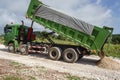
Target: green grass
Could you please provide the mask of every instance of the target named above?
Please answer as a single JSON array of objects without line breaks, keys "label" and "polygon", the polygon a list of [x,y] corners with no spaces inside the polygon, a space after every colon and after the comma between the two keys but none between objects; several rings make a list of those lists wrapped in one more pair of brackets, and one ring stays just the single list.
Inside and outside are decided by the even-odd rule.
[{"label": "green grass", "polygon": [[28,76],[29,78],[29,80],[38,80],[36,78],[32,76]]},{"label": "green grass", "polygon": [[68,80],[81,80],[79,77],[75,76],[68,75],[68,77],[67,75]]},{"label": "green grass", "polygon": [[108,45],[107,43],[104,47],[104,51],[107,56],[111,56],[120,58],[120,44],[113,44],[115,45],[112,44]]},{"label": "green grass", "polygon": [[20,63],[12,61],[11,64],[11,65],[15,66],[20,64]]},{"label": "green grass", "polygon": [[22,67],[24,65],[17,62],[12,61],[10,64],[12,66],[18,69]]},{"label": "green grass", "polygon": [[39,72],[46,74],[48,71],[45,67],[38,67]]},{"label": "green grass", "polygon": [[2,78],[4,79],[2,80],[24,80],[20,77],[16,76],[6,76]]},{"label": "green grass", "polygon": [[4,42],[4,37],[2,36],[0,36],[0,44],[3,44]]}]

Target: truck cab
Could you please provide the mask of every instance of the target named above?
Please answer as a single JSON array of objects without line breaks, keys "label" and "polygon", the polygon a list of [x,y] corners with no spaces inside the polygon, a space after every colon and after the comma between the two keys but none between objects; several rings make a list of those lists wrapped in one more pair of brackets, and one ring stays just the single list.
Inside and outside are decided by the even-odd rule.
[{"label": "truck cab", "polygon": [[[29,39],[28,41],[28,36],[32,36],[33,34],[33,31],[31,34],[27,34],[29,33],[29,29],[31,29],[31,27],[25,26],[22,24],[23,25],[15,24],[7,24],[4,28],[4,33],[5,33],[4,37],[5,41],[4,43],[7,47],[8,46],[9,53],[10,52],[14,52],[19,49],[20,45],[19,47],[20,44],[23,45],[27,43],[29,41],[30,41]],[[35,40],[35,36],[34,39],[32,39],[33,37],[30,39],[33,40]]]}]

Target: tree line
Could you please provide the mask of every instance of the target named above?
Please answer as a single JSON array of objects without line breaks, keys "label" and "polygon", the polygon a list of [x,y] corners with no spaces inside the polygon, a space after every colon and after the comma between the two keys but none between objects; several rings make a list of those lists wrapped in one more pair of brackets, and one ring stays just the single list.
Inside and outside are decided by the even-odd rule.
[{"label": "tree line", "polygon": [[120,34],[113,34],[112,37],[112,43],[115,44],[120,44]]}]

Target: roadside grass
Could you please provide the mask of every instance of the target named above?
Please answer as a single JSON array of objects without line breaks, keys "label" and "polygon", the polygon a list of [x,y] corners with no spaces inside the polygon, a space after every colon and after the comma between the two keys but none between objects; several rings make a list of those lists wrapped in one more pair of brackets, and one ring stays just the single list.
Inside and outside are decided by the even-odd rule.
[{"label": "roadside grass", "polygon": [[47,67],[46,69],[43,65],[42,67],[38,67],[38,71],[45,74],[48,72]]},{"label": "roadside grass", "polygon": [[104,46],[104,51],[107,56],[110,56],[120,58],[120,44],[109,44],[111,45],[107,44]]},{"label": "roadside grass", "polygon": [[67,78],[69,80],[82,80],[80,78],[76,76],[68,75]]},{"label": "roadside grass", "polygon": [[3,44],[4,42],[4,37],[2,36],[0,36],[0,44]]},{"label": "roadside grass", "polygon": [[32,76],[28,76],[29,78],[29,80],[38,80],[36,78]]},{"label": "roadside grass", "polygon": [[24,80],[22,78],[17,76],[13,76],[9,75],[10,76],[5,76],[4,75],[3,80]]},{"label": "roadside grass", "polygon": [[12,66],[18,69],[22,67],[23,66],[25,65],[23,64],[21,64],[17,62],[12,61],[10,64]]},{"label": "roadside grass", "polygon": [[5,76],[1,79],[4,80],[38,80],[36,78],[32,76],[28,76],[28,79],[21,78],[20,76],[10,75],[6,75],[8,76]]},{"label": "roadside grass", "polygon": [[19,65],[20,63],[12,61],[10,64],[13,66]]}]

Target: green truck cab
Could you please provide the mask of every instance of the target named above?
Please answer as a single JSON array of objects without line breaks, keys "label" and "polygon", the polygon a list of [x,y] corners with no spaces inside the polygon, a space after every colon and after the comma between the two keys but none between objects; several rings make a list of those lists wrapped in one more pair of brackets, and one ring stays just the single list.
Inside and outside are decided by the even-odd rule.
[{"label": "green truck cab", "polygon": [[7,47],[8,45],[8,49],[10,52],[14,52],[17,51],[20,46],[20,44],[27,44],[28,40],[27,37],[28,39],[28,33],[29,27],[27,26],[22,25],[18,24],[7,24],[4,28],[4,33],[5,33],[4,37],[5,41],[4,43]]}]

